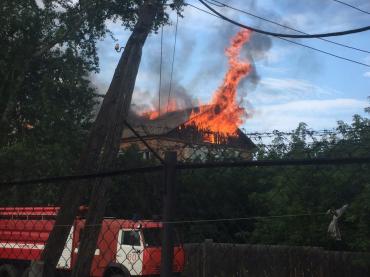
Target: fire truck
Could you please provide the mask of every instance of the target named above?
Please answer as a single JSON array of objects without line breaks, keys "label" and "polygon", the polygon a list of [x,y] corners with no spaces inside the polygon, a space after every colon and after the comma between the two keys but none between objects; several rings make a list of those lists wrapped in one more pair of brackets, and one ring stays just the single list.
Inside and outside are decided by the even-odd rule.
[{"label": "fire truck", "polygon": [[[157,221],[143,220],[131,220],[107,218],[103,220],[91,269],[91,277],[117,277],[140,276],[154,276],[160,274],[161,246],[161,235],[162,223]],[[59,207],[8,207],[0,209],[0,277],[28,277],[31,269],[31,263],[39,260],[49,235],[54,226]],[[79,215],[75,220],[71,229],[57,266],[59,276],[68,276],[76,262],[80,238],[85,228],[85,219]],[[183,246],[175,242],[173,260],[173,272],[178,275],[183,271],[185,258]],[[84,209],[80,209],[82,213]]]}]

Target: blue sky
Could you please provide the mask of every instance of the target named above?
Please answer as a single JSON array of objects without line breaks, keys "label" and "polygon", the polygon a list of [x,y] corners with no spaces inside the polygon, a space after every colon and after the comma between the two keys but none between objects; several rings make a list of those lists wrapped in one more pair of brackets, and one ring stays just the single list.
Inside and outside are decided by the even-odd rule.
[{"label": "blue sky", "polygon": [[[370,105],[367,98],[370,94],[370,68],[340,60],[275,38],[254,34],[250,42],[241,53],[241,58],[253,61],[257,73],[242,82],[238,91],[239,98],[251,115],[243,126],[248,132],[280,130],[285,131],[294,129],[301,122],[307,122],[312,129],[333,129],[339,119],[350,123],[353,114],[366,115],[363,110]],[[175,57],[172,94],[186,100],[199,99],[202,103],[206,103],[220,84],[227,69],[227,61],[224,55],[224,49],[228,46],[230,39],[240,29],[232,25],[188,6],[179,20],[176,53]],[[225,3],[309,33],[318,33],[342,30],[370,25],[370,15],[359,12],[330,0],[263,0],[255,1],[245,0],[225,1]],[[151,34],[145,45],[133,99],[135,106],[156,106],[158,101],[160,34]],[[92,80],[101,93],[105,93],[120,55],[114,51],[114,41],[109,37],[99,43],[99,53],[101,68],[100,74],[92,76]],[[315,39],[300,39],[296,41],[348,58],[370,64],[370,54],[348,49]],[[175,25],[164,27],[163,62],[163,81],[162,94],[167,96],[171,64]],[[217,8],[224,14],[243,23],[268,30],[287,33],[291,31],[225,8]],[[370,51],[370,32],[328,39]],[[130,33],[126,31],[117,23],[110,23],[109,27],[123,47]],[[370,11],[370,0],[345,0],[365,10]],[[188,3],[202,7],[198,1],[189,0]],[[176,17],[172,13],[171,21],[175,23]]]}]

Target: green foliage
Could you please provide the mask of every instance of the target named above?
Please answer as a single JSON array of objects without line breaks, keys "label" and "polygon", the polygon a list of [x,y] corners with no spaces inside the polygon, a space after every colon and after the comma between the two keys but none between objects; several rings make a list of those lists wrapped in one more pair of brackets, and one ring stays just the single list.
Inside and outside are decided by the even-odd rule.
[{"label": "green foliage", "polygon": [[[5,0],[0,2],[0,23],[2,27],[0,31],[0,145],[8,144],[22,136],[22,132],[28,132],[29,121],[41,120],[42,115],[48,114],[48,110],[54,110],[55,106],[48,105],[47,101],[58,99],[61,103],[59,110],[64,110],[63,118],[69,113],[68,108],[62,105],[66,103],[71,104],[71,98],[76,97],[73,101],[74,106],[81,105],[80,100],[87,103],[81,107],[85,113],[87,107],[91,107],[91,99],[87,99],[87,93],[92,99],[92,90],[87,79],[90,72],[99,71],[99,60],[97,54],[96,42],[112,32],[107,29],[107,25],[111,20],[120,22],[124,28],[132,28],[138,20],[138,12],[143,0],[118,1],[102,0],[97,1],[83,0],[77,2],[66,0]],[[172,9],[180,13],[183,2],[179,0],[172,1],[158,0],[158,15],[152,30],[157,31],[159,26],[168,23],[168,11]],[[31,114],[31,109],[38,110],[40,114]],[[170,9],[163,9],[164,5],[170,4]]]},{"label": "green foliage", "polygon": [[[1,116],[0,159],[1,180],[22,179],[71,173],[82,149],[93,116],[94,92],[88,79],[90,72],[99,71],[96,42],[110,33],[106,25],[109,20],[120,22],[124,28],[133,28],[137,20],[137,11],[143,0],[114,1],[104,0],[84,0],[74,4],[66,0],[43,0],[44,7],[38,6],[34,0],[2,0],[0,4],[0,109]],[[332,207],[338,208],[347,202],[350,206],[339,223],[344,242],[340,247],[345,249],[370,251],[370,174],[369,165],[347,165],[343,166],[291,166],[281,167],[209,169],[180,172],[178,176],[179,195],[177,213],[178,219],[209,219],[306,214],[314,214],[310,216],[258,219],[217,223],[187,224],[183,226],[186,241],[198,241],[208,237],[218,241],[324,246],[328,248],[339,247],[325,234],[331,217],[321,214]],[[289,138],[277,130],[270,146],[260,144],[254,159],[298,159],[328,157],[368,157],[370,145],[370,120],[356,115],[350,125],[339,121],[336,135],[327,134],[319,138],[313,134],[306,124],[301,123]],[[161,213],[163,189],[163,178],[161,174],[146,173],[116,178],[107,213],[108,215],[127,218],[137,214],[147,218]],[[4,188],[1,192],[1,205],[31,205],[52,204],[58,202],[62,186],[35,185]],[[133,167],[147,165],[138,154],[138,149],[132,148],[122,154],[117,161],[117,169],[129,164]],[[160,26],[168,23],[168,10],[159,14],[152,31],[157,31]],[[181,14],[182,0],[168,1],[163,0],[162,4],[169,4]]]},{"label": "green foliage", "polygon": [[[5,0],[0,2],[0,77],[0,158],[2,179],[67,174],[71,172],[81,152],[93,115],[93,109],[96,103],[94,92],[89,80],[90,73],[99,71],[99,60],[97,54],[96,42],[108,34],[107,24],[112,20],[120,22],[124,28],[131,28],[137,23],[139,6],[144,2],[140,0],[120,1],[100,0],[96,1],[88,0],[75,1],[63,0]],[[157,31],[159,25],[169,23],[167,11],[159,14],[152,31]],[[171,4],[171,8],[181,12],[182,1],[159,1],[158,3]]]},{"label": "green foliage", "polygon": [[[330,249],[340,249],[370,251],[369,202],[370,204],[369,186],[370,174],[369,165],[318,165],[316,166],[294,166],[195,170],[181,175],[179,182],[180,190],[179,195],[180,199],[178,219],[217,219],[261,216],[266,218],[246,220],[197,223],[184,223],[182,226],[186,241],[201,241],[208,237],[220,242],[303,245],[320,246]],[[354,115],[352,124],[338,123],[336,135],[328,134],[317,136],[302,122],[289,138],[281,132],[276,132],[271,145],[259,145],[256,159],[296,159],[350,157],[368,157],[370,142],[370,119]],[[327,230],[331,217],[325,214],[328,209],[340,207],[347,203],[351,205],[339,222],[343,240],[340,244],[328,237]],[[294,215],[285,217],[279,215]]]}]

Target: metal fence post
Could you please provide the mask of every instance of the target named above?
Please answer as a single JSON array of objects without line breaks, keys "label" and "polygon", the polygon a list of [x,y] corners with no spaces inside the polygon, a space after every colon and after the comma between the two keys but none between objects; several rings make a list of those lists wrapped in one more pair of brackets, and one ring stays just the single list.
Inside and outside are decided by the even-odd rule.
[{"label": "metal fence post", "polygon": [[174,210],[175,196],[176,196],[175,192],[176,188],[175,181],[177,157],[177,152],[165,152],[165,174],[164,178],[165,192],[164,196],[163,219],[162,248],[161,257],[161,277],[172,277],[174,248],[173,237],[173,225],[168,222],[173,220]]},{"label": "metal fence post", "polygon": [[43,273],[43,269],[44,263],[43,261],[32,261],[30,266],[30,270],[28,274],[27,274],[24,276],[31,277],[42,277]]},{"label": "metal fence post", "polygon": [[207,277],[209,273],[208,271],[209,263],[209,258],[210,250],[209,252],[210,247],[213,242],[213,240],[211,239],[205,239],[205,240],[202,245],[202,275],[203,277]]}]

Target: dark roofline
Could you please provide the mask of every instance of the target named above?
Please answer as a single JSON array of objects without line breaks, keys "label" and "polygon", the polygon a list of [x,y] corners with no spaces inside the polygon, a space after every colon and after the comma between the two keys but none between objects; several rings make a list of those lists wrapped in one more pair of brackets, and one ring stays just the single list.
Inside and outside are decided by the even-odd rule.
[{"label": "dark roofline", "polygon": [[[191,122],[194,118],[190,119],[190,114],[194,111],[200,110],[200,107],[195,107],[191,108],[178,110],[166,113],[153,120],[151,120],[148,118],[137,115],[137,114],[133,115],[134,118],[139,121],[142,121],[140,125],[134,123],[136,122],[131,122],[131,126],[136,129],[141,128],[144,134],[141,134],[142,137],[147,138],[155,137],[160,138],[168,137],[171,132],[176,132],[179,127],[183,126],[187,123]],[[187,114],[187,119],[181,122],[177,122],[174,127],[170,127],[156,126],[156,122],[157,123],[161,121],[166,121],[166,119],[171,120],[171,116],[173,116],[176,114]],[[253,149],[258,148],[249,137],[239,128],[237,130],[239,138],[249,147]],[[203,111],[195,116],[196,117],[201,115],[207,112],[215,106],[213,105],[204,105],[208,107]],[[154,132],[150,135],[150,129],[155,129],[155,128],[159,129],[163,129],[158,132]],[[135,138],[136,135],[132,134],[126,138],[122,138],[122,140],[127,140],[131,138]],[[208,145],[211,143],[206,143],[204,144]],[[147,125],[144,123],[149,123]]]}]

